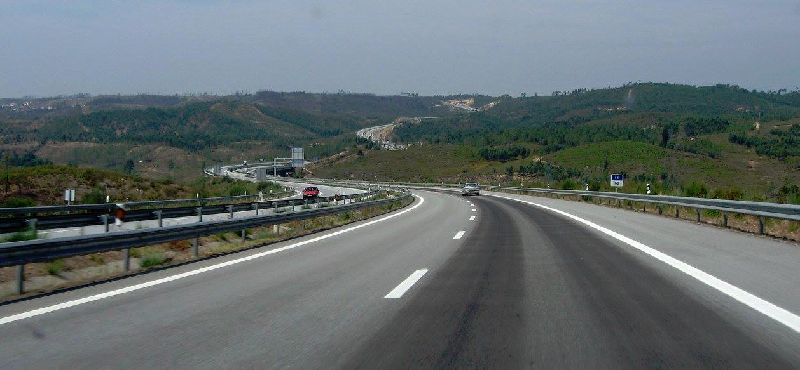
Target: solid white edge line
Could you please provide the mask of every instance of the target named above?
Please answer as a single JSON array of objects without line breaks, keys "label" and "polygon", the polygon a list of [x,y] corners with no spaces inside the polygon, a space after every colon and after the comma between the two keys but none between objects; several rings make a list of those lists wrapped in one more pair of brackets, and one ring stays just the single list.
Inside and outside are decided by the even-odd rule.
[{"label": "solid white edge line", "polygon": [[630,238],[587,220],[560,210],[532,202],[498,195],[492,195],[501,198],[521,202],[554,212],[584,224],[653,257],[736,300],[799,333],[800,333],[800,316],[733,285],[675,258]]},{"label": "solid white edge line", "polygon": [[459,239],[461,239],[465,233],[465,231],[458,231],[453,238],[454,240]]},{"label": "solid white edge line", "polygon": [[391,291],[382,298],[389,299],[398,299],[402,297],[408,290],[428,272],[428,269],[420,269],[413,273]]},{"label": "solid white edge line", "polygon": [[87,303],[127,293],[162,284],[241,263],[302,246],[326,239],[381,222],[385,221],[404,214],[413,210],[421,206],[425,200],[420,196],[414,194],[413,196],[419,199],[419,203],[408,209],[384,217],[351,227],[326,234],[278,248],[262,252],[178,274],[155,280],[117,289],[111,291],[90,296],[32,310],[0,318],[0,325],[6,324]]},{"label": "solid white edge line", "polygon": [[474,208],[470,210],[473,212],[476,212],[478,210]]}]

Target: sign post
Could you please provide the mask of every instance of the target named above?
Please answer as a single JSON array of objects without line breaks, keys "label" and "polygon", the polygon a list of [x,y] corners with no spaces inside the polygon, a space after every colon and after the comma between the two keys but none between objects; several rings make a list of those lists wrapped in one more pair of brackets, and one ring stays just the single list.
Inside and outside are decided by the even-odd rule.
[{"label": "sign post", "polygon": [[612,174],[611,177],[610,185],[615,188],[615,192],[619,188],[623,187],[624,183],[624,179],[622,174]]}]

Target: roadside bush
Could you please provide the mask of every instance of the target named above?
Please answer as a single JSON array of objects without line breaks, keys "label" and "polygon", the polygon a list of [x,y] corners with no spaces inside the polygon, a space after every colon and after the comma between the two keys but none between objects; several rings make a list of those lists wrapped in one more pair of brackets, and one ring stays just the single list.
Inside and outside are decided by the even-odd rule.
[{"label": "roadside bush", "polygon": [[163,264],[168,261],[166,257],[163,252],[147,251],[143,253],[140,263],[140,268],[146,268]]},{"label": "roadside bush", "polygon": [[58,275],[64,268],[64,262],[61,258],[57,260],[53,261],[47,265],[46,270],[49,275]]},{"label": "roadside bush", "polygon": [[256,188],[258,192],[259,191],[267,191],[274,187],[275,186],[273,183],[269,182],[262,182],[258,183]]},{"label": "roadside bush", "polygon": [[6,199],[3,203],[3,207],[8,208],[32,207],[36,205],[35,201],[29,198],[23,197],[11,197],[13,198]]},{"label": "roadside bush", "polygon": [[28,229],[23,230],[13,234],[5,241],[9,242],[15,242],[33,240],[37,239],[36,233],[28,228]]},{"label": "roadside bush", "polygon": [[715,189],[712,195],[712,198],[730,200],[740,200],[744,198],[744,194],[743,194],[742,190],[735,188],[728,188],[726,189]]},{"label": "roadside bush", "polygon": [[100,204],[105,203],[105,194],[99,189],[93,188],[90,192],[82,197],[82,203],[87,204]]},{"label": "roadside bush", "polygon": [[241,185],[235,185],[230,188],[229,193],[230,196],[234,196],[243,195],[245,194],[246,190],[245,186]]},{"label": "roadside bush", "polygon": [[696,182],[692,182],[692,183],[684,188],[684,192],[685,196],[690,197],[699,197],[703,198],[708,196],[709,191],[705,184],[700,183]]}]

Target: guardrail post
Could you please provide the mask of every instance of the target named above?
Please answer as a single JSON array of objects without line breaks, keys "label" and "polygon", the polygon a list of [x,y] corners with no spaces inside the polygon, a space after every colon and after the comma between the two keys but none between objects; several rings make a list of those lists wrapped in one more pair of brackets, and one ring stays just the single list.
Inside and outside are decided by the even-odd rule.
[{"label": "guardrail post", "polygon": [[663,211],[663,209],[661,205],[657,205],[658,214],[661,215],[662,215]]},{"label": "guardrail post", "polygon": [[34,234],[32,235],[37,235],[37,227],[38,219],[34,218],[28,221],[30,230]]},{"label": "guardrail post", "polygon": [[198,237],[193,240],[192,249],[192,253],[194,258],[197,258],[199,255],[199,237]]},{"label": "guardrail post", "polygon": [[701,221],[701,213],[700,209],[698,209],[696,210],[697,218],[697,222],[700,223]]},{"label": "guardrail post", "polygon": [[16,277],[17,281],[16,294],[20,295],[24,293],[24,266],[22,263],[21,265],[17,265]]},{"label": "guardrail post", "polygon": [[159,228],[163,227],[163,211],[161,210],[156,210],[155,212],[157,216],[158,222],[158,226]]},{"label": "guardrail post", "polygon": [[234,218],[234,207],[233,205],[229,205],[228,208],[229,214],[229,218]]},{"label": "guardrail post", "polygon": [[107,214],[104,214],[102,215],[101,216],[103,222],[105,233],[109,232],[109,227],[108,216]]},{"label": "guardrail post", "polygon": [[763,216],[759,216],[759,234],[765,234],[764,230],[765,226],[765,217]]},{"label": "guardrail post", "polygon": [[643,203],[643,205],[642,212],[644,213],[648,212],[647,211],[646,207],[647,203]]},{"label": "guardrail post", "polygon": [[726,227],[728,226],[728,212],[724,212],[723,215],[723,226]]},{"label": "guardrail post", "polygon": [[259,203],[255,203],[254,202],[253,207],[255,211],[255,215],[258,216],[259,214]]},{"label": "guardrail post", "polygon": [[124,248],[124,271],[127,272],[130,270],[130,248],[126,248],[125,250]]},{"label": "guardrail post", "polygon": [[202,208],[204,207],[197,207],[196,210],[197,210],[198,218],[198,222],[203,222],[203,215]]},{"label": "guardrail post", "polygon": [[241,232],[242,243],[244,243],[246,240],[246,229],[242,229]]},{"label": "guardrail post", "polygon": [[680,210],[679,206],[675,206],[675,216],[676,218],[680,218]]},{"label": "guardrail post", "polygon": [[620,209],[622,206],[622,201],[620,200],[617,201],[617,205]]}]

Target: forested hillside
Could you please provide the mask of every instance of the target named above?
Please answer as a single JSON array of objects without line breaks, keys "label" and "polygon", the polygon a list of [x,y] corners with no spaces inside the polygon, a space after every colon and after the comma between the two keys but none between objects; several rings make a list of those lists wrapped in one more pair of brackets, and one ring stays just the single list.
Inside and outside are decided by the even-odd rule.
[{"label": "forested hillside", "polygon": [[[502,97],[494,108],[480,112],[400,125],[392,132],[399,142],[428,146],[466,146],[473,159],[445,176],[448,181],[526,182],[537,185],[572,188],[589,184],[592,188],[609,189],[607,178],[610,173],[624,173],[627,179],[626,191],[641,191],[647,182],[663,193],[787,201],[800,201],[796,184],[800,182],[800,92],[758,92],[727,85],[700,87],[682,85],[647,83],[604,89],[555,92],[550,96]],[[320,169],[321,174],[348,178],[348,166],[334,163],[330,169]],[[429,165],[426,170],[390,175],[425,181],[433,170]],[[364,153],[354,161],[360,168],[369,167],[372,153]],[[382,163],[393,162],[402,155],[387,154],[380,156]],[[439,159],[434,155],[427,159],[434,165]]]},{"label": "forested hillside", "polygon": [[[167,96],[149,95],[92,97],[87,95],[34,99],[3,99],[0,114],[0,150],[9,153],[9,162],[39,161],[118,170],[155,178],[199,178],[203,164],[229,163],[288,155],[290,146],[304,146],[307,159],[323,159],[312,170],[315,176],[402,180],[516,182],[563,187],[586,186],[607,188],[606,176],[615,171],[627,175],[627,191],[638,191],[649,181],[659,192],[781,200],[800,199],[800,116],[800,91],[759,92],[728,85],[700,87],[657,83],[642,83],[594,90],[579,89],[542,96],[421,96],[411,93],[394,96],[377,96],[372,94],[283,92],[262,91],[255,94]],[[387,151],[378,144],[354,137],[354,132],[365,127],[393,123],[398,125],[388,134],[398,142],[412,144],[411,150]],[[424,120],[399,117],[433,117]]]}]

